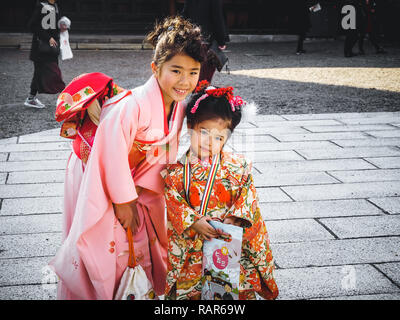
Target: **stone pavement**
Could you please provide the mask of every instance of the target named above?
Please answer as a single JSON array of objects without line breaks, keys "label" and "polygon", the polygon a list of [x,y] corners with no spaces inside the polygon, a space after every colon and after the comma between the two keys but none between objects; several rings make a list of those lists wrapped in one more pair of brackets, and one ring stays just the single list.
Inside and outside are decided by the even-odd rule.
[{"label": "stone pavement", "polygon": [[[258,115],[253,120],[241,124],[232,137],[227,148],[244,153],[254,162],[253,172],[277,267],[276,277],[282,299],[400,299],[400,112],[378,112],[374,113],[353,113],[274,115]],[[46,131],[0,140],[0,299],[55,299],[55,280],[46,265],[61,244],[61,217],[64,171],[70,150],[69,142],[58,136],[58,128]],[[187,135],[182,138],[181,153],[187,146]]]}]

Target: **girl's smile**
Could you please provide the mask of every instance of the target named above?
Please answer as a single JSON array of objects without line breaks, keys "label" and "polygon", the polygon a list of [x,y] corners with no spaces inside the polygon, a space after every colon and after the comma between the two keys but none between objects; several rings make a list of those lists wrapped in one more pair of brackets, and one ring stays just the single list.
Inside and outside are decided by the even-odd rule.
[{"label": "girl's smile", "polygon": [[201,63],[183,53],[181,54],[177,54],[160,66],[158,66],[152,61],[151,67],[161,89],[164,100],[165,106],[168,107],[174,102],[178,102],[184,100],[188,94],[190,94],[195,88],[198,81]]}]

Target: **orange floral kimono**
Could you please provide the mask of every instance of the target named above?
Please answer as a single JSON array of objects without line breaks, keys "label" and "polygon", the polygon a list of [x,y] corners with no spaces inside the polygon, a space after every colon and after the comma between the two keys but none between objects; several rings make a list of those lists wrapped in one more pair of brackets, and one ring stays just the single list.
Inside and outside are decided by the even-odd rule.
[{"label": "orange floral kimono", "polygon": [[[210,217],[223,219],[232,216],[244,219],[247,224],[244,231],[240,264],[241,269],[239,291],[239,298],[243,300],[248,299],[255,299],[255,291],[266,299],[275,299],[278,295],[278,289],[273,276],[274,260],[269,245],[269,241],[266,227],[259,209],[258,199],[251,172],[251,163],[241,155],[221,152],[221,161],[210,198],[207,213]],[[168,257],[168,270],[165,294],[166,299],[200,299],[202,286],[201,280],[202,276],[203,241],[195,231],[191,228],[192,224],[202,217],[199,213],[202,198],[211,165],[211,160],[205,163],[200,161],[192,152],[188,151],[191,170],[191,177],[189,193],[190,205],[186,201],[183,179],[183,166],[186,154],[175,164],[170,165],[161,172],[165,182],[165,195],[167,207]]]}]

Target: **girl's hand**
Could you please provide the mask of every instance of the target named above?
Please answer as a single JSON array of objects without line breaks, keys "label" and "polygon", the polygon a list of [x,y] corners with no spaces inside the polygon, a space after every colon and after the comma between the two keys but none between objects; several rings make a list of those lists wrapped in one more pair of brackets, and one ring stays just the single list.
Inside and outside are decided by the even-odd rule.
[{"label": "girl's hand", "polygon": [[191,227],[197,232],[206,240],[211,240],[212,238],[216,238],[220,236],[220,233],[208,223],[208,221],[212,220],[210,216],[205,216],[200,219],[194,223]]},{"label": "girl's hand", "polygon": [[55,47],[57,46],[57,42],[53,39],[55,38],[50,38],[49,41],[50,46]]},{"label": "girl's hand", "polygon": [[123,227],[125,229],[126,229],[130,226],[133,234],[135,234],[140,224],[140,221],[136,205],[136,200],[133,201],[128,203],[122,204],[114,204],[114,208],[115,214],[117,218]]}]

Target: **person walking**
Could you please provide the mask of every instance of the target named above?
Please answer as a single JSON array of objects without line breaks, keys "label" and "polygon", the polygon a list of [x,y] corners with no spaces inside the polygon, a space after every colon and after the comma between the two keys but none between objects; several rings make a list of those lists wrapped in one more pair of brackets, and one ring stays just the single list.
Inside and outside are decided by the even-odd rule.
[{"label": "person walking", "polygon": [[361,5],[359,0],[345,0],[344,5],[349,5],[355,8],[355,28],[351,28],[344,30],[345,35],[344,48],[344,56],[347,58],[356,56],[357,54],[353,52],[353,48],[357,41],[359,36],[359,33],[362,28],[362,20],[363,22],[362,14],[362,10]]},{"label": "person walking", "polygon": [[58,62],[60,43],[60,31],[57,25],[60,15],[58,6],[55,0],[49,0],[45,1],[38,1],[35,8],[32,16],[28,24],[30,30],[33,34],[30,55],[30,59],[34,64],[34,72],[30,88],[30,94],[23,104],[28,107],[43,108],[46,106],[37,98],[37,93],[42,93],[53,94],[61,92],[65,88]]},{"label": "person walking", "polygon": [[311,23],[309,15],[309,9],[306,0],[297,0],[290,4],[289,23],[290,27],[293,31],[298,36],[296,54],[299,55],[306,53],[303,47],[303,44],[306,34],[311,27]]},{"label": "person walking", "polygon": [[204,40],[202,47],[202,54],[204,55],[205,59],[201,66],[199,81],[206,80],[211,83],[212,78],[215,72],[216,68],[212,58],[208,56],[208,51],[213,41],[216,41],[220,50],[226,50],[226,42],[230,40],[226,30],[225,20],[223,12],[223,0],[185,0],[184,7],[182,13],[183,16],[201,27]]},{"label": "person walking", "polygon": [[358,42],[359,52],[360,56],[365,54],[364,47],[364,39],[366,34],[368,34],[368,38],[371,43],[374,47],[377,54],[382,54],[387,52],[380,46],[378,36],[379,28],[377,16],[376,11],[377,3],[373,0],[360,0],[360,8],[361,12],[360,17],[361,19],[359,27],[358,25],[359,31],[359,37]]}]

